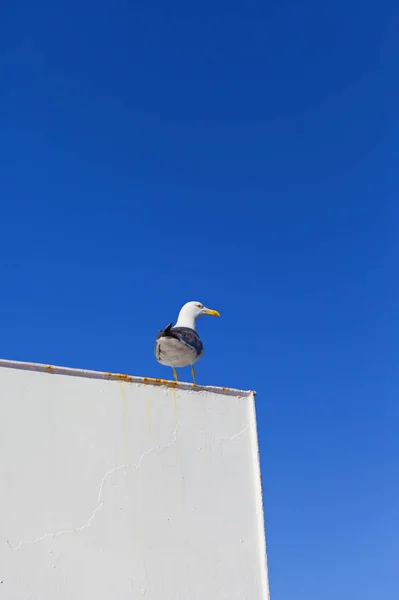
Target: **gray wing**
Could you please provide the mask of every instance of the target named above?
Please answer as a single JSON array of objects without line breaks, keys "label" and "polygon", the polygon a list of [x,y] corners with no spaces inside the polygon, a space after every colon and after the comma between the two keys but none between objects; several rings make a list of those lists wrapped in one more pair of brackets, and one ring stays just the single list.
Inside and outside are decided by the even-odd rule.
[{"label": "gray wing", "polygon": [[172,321],[166,328],[158,333],[155,344],[154,351],[156,358],[159,359],[161,351],[159,341],[163,337],[173,338],[179,341],[194,351],[198,357],[204,352],[203,345],[197,332],[191,328],[185,327],[172,327],[173,323]]},{"label": "gray wing", "polygon": [[166,328],[164,332],[168,337],[172,337],[178,340],[190,348],[194,350],[198,357],[203,353],[203,345],[199,336],[197,332],[191,328],[185,327],[175,327],[170,329]]}]

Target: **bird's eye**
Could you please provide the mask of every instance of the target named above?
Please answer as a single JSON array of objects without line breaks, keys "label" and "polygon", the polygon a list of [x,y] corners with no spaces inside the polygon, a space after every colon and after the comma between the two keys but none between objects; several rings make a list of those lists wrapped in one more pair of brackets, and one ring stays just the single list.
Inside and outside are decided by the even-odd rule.
[{"label": "bird's eye", "polygon": [[199,308],[203,308],[204,306],[201,304],[197,304],[198,309]]}]

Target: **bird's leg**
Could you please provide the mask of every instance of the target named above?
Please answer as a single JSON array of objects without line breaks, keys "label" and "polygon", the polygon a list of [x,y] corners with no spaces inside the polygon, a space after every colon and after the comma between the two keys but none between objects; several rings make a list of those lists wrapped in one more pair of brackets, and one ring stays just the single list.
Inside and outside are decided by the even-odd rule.
[{"label": "bird's leg", "polygon": [[174,376],[176,382],[178,382],[178,377],[175,367],[172,367]]},{"label": "bird's leg", "polygon": [[193,382],[195,386],[196,384],[196,376],[195,372],[194,365],[191,366],[191,371],[193,379]]}]

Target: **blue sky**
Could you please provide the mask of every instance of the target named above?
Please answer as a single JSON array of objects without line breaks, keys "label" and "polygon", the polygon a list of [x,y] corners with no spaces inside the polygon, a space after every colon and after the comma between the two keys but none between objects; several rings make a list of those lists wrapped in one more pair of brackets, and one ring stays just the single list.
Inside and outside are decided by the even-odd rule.
[{"label": "blue sky", "polygon": [[398,43],[399,7],[393,2],[254,2],[150,3],[24,0],[8,5],[1,26],[0,165],[0,254],[1,278],[0,355],[5,358],[169,378],[169,370],[155,362],[152,343],[158,330],[175,318],[182,303],[196,299],[221,312],[221,319],[203,318],[198,326],[207,352],[196,369],[199,383],[256,389],[272,600],[396,600],[399,595],[399,490],[398,259]]}]

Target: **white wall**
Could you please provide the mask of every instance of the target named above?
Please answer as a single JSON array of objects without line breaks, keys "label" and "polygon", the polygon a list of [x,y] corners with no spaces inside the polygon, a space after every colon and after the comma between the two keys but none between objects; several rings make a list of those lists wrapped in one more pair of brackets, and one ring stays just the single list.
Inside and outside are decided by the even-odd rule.
[{"label": "white wall", "polygon": [[266,600],[268,593],[262,505],[253,394],[210,388],[194,390],[188,385],[178,389],[145,382],[137,377],[128,382],[104,374],[0,362],[0,600]]}]

